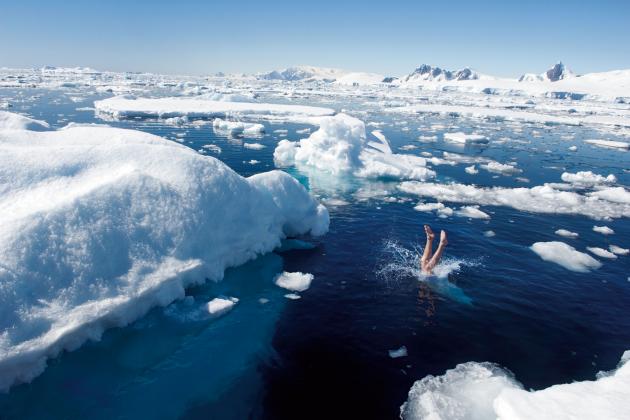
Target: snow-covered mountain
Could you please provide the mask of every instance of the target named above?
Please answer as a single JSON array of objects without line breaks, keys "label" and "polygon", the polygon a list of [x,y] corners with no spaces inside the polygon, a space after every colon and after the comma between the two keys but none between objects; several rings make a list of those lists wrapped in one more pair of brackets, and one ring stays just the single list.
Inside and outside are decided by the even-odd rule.
[{"label": "snow-covered mountain", "polygon": [[544,81],[555,82],[573,77],[575,77],[575,75],[570,69],[566,68],[562,62],[558,62],[544,73],[538,74],[528,73],[524,74],[519,78],[519,82],[529,82]]},{"label": "snow-covered mountain", "polygon": [[332,82],[349,73],[348,71],[334,68],[327,68],[311,66],[295,66],[280,70],[276,70],[266,73],[257,74],[257,79],[268,80],[297,81],[318,81]]},{"label": "snow-covered mountain", "polygon": [[453,71],[440,68],[425,64],[423,64],[408,75],[403,78],[402,81],[404,83],[426,81],[439,81],[464,80],[475,80],[479,79],[479,74],[467,67],[460,70]]}]

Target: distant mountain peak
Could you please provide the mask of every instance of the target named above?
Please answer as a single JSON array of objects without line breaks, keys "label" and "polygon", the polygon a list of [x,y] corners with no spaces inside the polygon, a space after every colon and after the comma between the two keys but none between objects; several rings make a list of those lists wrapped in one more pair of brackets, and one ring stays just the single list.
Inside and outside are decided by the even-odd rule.
[{"label": "distant mountain peak", "polygon": [[403,79],[406,82],[414,80],[433,81],[467,80],[474,80],[479,79],[479,74],[467,67],[463,68],[464,69],[454,71],[443,69],[439,67],[426,64],[422,64],[411,73]]},{"label": "distant mountain peak", "polygon": [[519,79],[520,82],[543,81],[547,81],[554,82],[576,76],[570,69],[569,69],[560,61],[554,65],[542,74],[537,74],[527,73],[522,75]]}]

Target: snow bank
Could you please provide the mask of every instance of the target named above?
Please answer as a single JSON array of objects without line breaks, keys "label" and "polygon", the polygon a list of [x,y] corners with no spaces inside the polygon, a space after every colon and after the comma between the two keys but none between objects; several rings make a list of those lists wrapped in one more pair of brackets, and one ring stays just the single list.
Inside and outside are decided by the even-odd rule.
[{"label": "snow bank", "polygon": [[408,181],[400,184],[398,188],[405,192],[421,196],[432,197],[441,202],[469,203],[481,205],[502,206],[512,207],[518,210],[538,213],[583,215],[595,219],[606,219],[626,217],[630,217],[630,202],[614,202],[615,197],[611,198],[599,191],[588,193],[584,195],[571,191],[562,191],[554,188],[550,185],[537,186],[530,188],[514,188],[494,187],[486,188],[457,183],[449,184],[423,183],[412,181]]},{"label": "snow bank", "polygon": [[7,129],[18,129],[36,131],[40,131],[49,130],[49,125],[47,122],[33,119],[22,115],[10,112],[4,111],[0,111],[0,130]]},{"label": "snow bank", "polygon": [[246,117],[264,119],[274,119],[279,118],[294,121],[310,121],[309,118],[327,116],[335,114],[334,109],[299,105],[216,101],[198,97],[137,98],[124,95],[101,100],[94,103],[97,115],[102,117],[125,118],[170,118],[174,117],[205,118]]},{"label": "snow bank", "polygon": [[378,130],[372,133],[378,141],[368,141],[366,137],[365,124],[361,121],[345,114],[339,114],[334,116],[321,119],[319,129],[306,138],[296,142],[292,142],[285,140],[280,141],[274,152],[274,162],[280,166],[304,166],[335,175],[351,174],[363,178],[386,178],[420,180],[425,180],[435,177],[435,172],[426,167],[426,159],[415,155],[399,154],[393,154],[386,138]]},{"label": "snow bank", "polygon": [[328,229],[328,214],[294,178],[278,170],[243,178],[218,160],[157,136],[137,131],[95,126],[79,126],[57,131],[36,132],[20,130],[0,130],[0,253],[0,389],[6,389],[16,383],[27,382],[44,370],[47,357],[53,357],[64,349],[75,349],[87,339],[98,339],[105,328],[124,325],[138,318],[155,305],[165,305],[184,295],[184,287],[207,279],[220,280],[226,268],[239,265],[279,246],[283,237],[309,233],[322,236]]},{"label": "snow bank", "polygon": [[597,419],[620,420],[625,419],[630,411],[630,360],[630,352],[626,350],[617,369],[609,373],[599,374],[595,381],[585,381],[556,385],[537,391],[526,391],[510,372],[490,363],[469,362],[458,365],[441,376],[437,377],[430,375],[416,382],[411,389],[407,401],[401,406],[401,418],[408,420],[424,419],[441,420],[522,420],[530,419],[543,420],[584,420]]},{"label": "snow bank", "polygon": [[314,277],[311,273],[293,272],[284,272],[279,274],[275,277],[274,282],[277,286],[293,291],[300,292],[307,290],[309,287]]},{"label": "snow bank", "polygon": [[533,244],[530,248],[544,260],[556,263],[569,270],[577,272],[587,272],[593,269],[598,269],[602,264],[587,254],[576,250],[566,243],[557,241],[550,242],[538,242]]}]

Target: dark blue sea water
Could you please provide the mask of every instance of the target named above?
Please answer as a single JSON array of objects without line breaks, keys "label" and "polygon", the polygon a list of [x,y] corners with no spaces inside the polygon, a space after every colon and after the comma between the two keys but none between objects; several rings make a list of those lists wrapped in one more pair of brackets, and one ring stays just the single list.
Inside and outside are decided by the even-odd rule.
[{"label": "dark blue sea water", "polygon": [[[334,197],[348,204],[330,206],[332,228],[310,248],[275,252],[228,271],[223,282],[206,284],[186,292],[198,303],[219,295],[237,296],[241,302],[227,315],[214,321],[194,319],[185,300],[157,309],[128,327],[108,330],[101,339],[49,361],[48,369],[30,384],[19,385],[0,397],[0,419],[77,418],[294,419],[317,418],[395,419],[413,382],[429,374],[437,375],[465,361],[493,361],[509,369],[526,388],[540,389],[557,383],[594,378],[596,371],[614,369],[623,351],[630,348],[630,257],[621,256],[590,273],[576,273],[542,260],[528,248],[536,241],[562,240],[583,251],[585,246],[630,245],[630,221],[624,218],[604,223],[617,232],[609,237],[592,231],[593,224],[605,224],[580,216],[561,216],[526,213],[505,207],[482,207],[492,216],[489,221],[452,217],[444,219],[412,209],[417,199],[396,191],[397,182],[329,179],[288,169],[322,199]],[[357,116],[367,122],[378,122],[394,148],[410,143],[419,147],[406,153],[449,151],[488,157],[504,163],[515,159],[529,183],[480,171],[475,177],[464,172],[465,165],[435,167],[441,180],[483,185],[530,186],[559,181],[561,172],[583,170],[616,175],[621,184],[630,185],[630,154],[583,145],[581,139],[602,137],[586,127],[538,126],[500,122],[473,122],[451,117],[390,116],[360,103],[345,103],[335,107],[367,112]],[[142,130],[180,141],[198,151],[206,144],[219,145],[223,153],[208,152],[245,176],[274,168],[272,153],[281,135],[273,130],[286,129],[291,140],[306,136],[295,133],[308,125],[265,123],[268,132],[262,138],[238,140],[214,132],[211,126],[174,126],[139,120],[107,123]],[[382,269],[395,260],[386,244],[393,242],[408,250],[423,244],[422,224],[449,231],[448,256],[465,263],[442,283],[423,282],[401,270],[382,275]],[[88,107],[101,96],[85,95],[77,103],[54,91],[4,91],[14,105],[12,111],[25,112],[59,127],[69,122],[99,122],[91,111],[76,111],[76,107]],[[414,140],[435,123],[454,131],[482,130],[493,140],[488,147],[460,147],[442,142],[423,144]],[[313,273],[315,281],[299,300],[288,300],[271,279],[281,270]],[[580,234],[577,240],[560,238],[553,232],[561,227]],[[409,356],[392,360],[387,352],[405,345]],[[266,144],[262,151],[243,148],[242,141]],[[384,196],[412,199],[404,202],[385,202]],[[571,144],[578,144],[578,153],[566,152]],[[490,229],[496,236],[483,236]]]}]

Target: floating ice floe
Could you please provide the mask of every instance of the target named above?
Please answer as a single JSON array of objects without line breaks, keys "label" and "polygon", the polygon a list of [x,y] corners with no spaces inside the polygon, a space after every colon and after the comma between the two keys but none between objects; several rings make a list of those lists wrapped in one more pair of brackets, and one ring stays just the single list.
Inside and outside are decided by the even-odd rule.
[{"label": "floating ice floe", "polygon": [[585,143],[591,144],[595,146],[607,148],[619,149],[626,150],[630,149],[630,143],[626,142],[606,140],[592,139],[588,140],[584,140]]},{"label": "floating ice floe", "polygon": [[485,238],[486,237],[495,237],[496,235],[494,231],[490,230],[486,231],[484,233]]},{"label": "floating ice floe", "polygon": [[555,234],[564,237],[574,239],[579,237],[579,234],[565,229],[559,229],[555,231]]},{"label": "floating ice floe", "polygon": [[505,206],[514,208],[518,210],[539,213],[583,215],[595,219],[608,219],[626,217],[630,217],[630,202],[612,201],[619,198],[618,194],[610,200],[605,189],[583,195],[572,191],[560,191],[549,185],[536,186],[531,188],[479,187],[471,185],[453,183],[449,184],[426,183],[413,181],[407,181],[401,183],[398,187],[401,191],[425,197],[432,197],[441,202],[466,203],[490,206]]},{"label": "floating ice floe", "polygon": [[480,210],[478,206],[463,206],[455,212],[455,216],[464,217],[476,219],[489,219],[490,217],[488,214]]},{"label": "floating ice floe", "polygon": [[506,175],[510,175],[523,172],[521,170],[512,165],[504,164],[492,161],[486,164],[480,165],[481,168],[489,172],[502,174]]},{"label": "floating ice floe", "polygon": [[291,300],[296,300],[301,299],[301,296],[299,294],[293,293],[288,293],[290,294],[285,294],[284,297]]},{"label": "floating ice floe", "polygon": [[620,255],[626,255],[630,254],[630,249],[626,249],[618,246],[616,245],[611,245],[610,244],[609,249],[613,254]]},{"label": "floating ice floe", "polygon": [[604,235],[611,235],[615,233],[614,230],[607,226],[593,226],[592,230],[595,232],[600,233]]},{"label": "floating ice floe", "polygon": [[605,249],[598,247],[587,247],[587,250],[595,255],[596,255],[602,258],[612,259],[616,259],[617,255]]},{"label": "floating ice floe", "polygon": [[213,316],[219,316],[224,314],[228,312],[237,304],[239,300],[233,297],[227,298],[215,298],[208,302],[206,306],[209,314]]},{"label": "floating ice floe", "polygon": [[398,349],[390,350],[388,352],[390,358],[397,358],[406,357],[408,354],[406,346],[403,346]]},{"label": "floating ice floe", "polygon": [[334,115],[335,110],[327,108],[299,105],[275,104],[251,102],[234,102],[210,100],[202,97],[175,97],[153,98],[139,98],[123,95],[94,102],[97,115],[106,117],[121,118],[162,118],[181,117],[185,116],[189,118],[224,118],[228,116],[257,119],[282,119],[297,122],[313,122],[312,118]]},{"label": "floating ice floe", "polygon": [[453,214],[453,210],[449,207],[446,206],[442,203],[418,203],[415,207],[414,205],[414,210],[422,212],[431,212],[436,211],[437,215],[443,218],[451,216]]},{"label": "floating ice floe", "polygon": [[307,290],[310,286],[311,283],[314,278],[312,274],[308,273],[296,272],[288,272],[279,273],[275,278],[274,283],[278,286],[292,291],[301,292]]},{"label": "floating ice floe", "polygon": [[556,263],[569,270],[577,272],[587,272],[593,269],[597,269],[601,267],[601,263],[585,253],[578,251],[571,246],[563,242],[555,241],[549,242],[538,242],[533,244],[530,248],[544,260]]},{"label": "floating ice floe", "polygon": [[472,143],[483,144],[488,143],[489,140],[485,136],[477,134],[466,134],[462,132],[449,132],[444,134],[444,139],[451,142],[464,144],[467,143]]},{"label": "floating ice floe", "polygon": [[561,176],[562,181],[573,184],[584,186],[593,186],[603,184],[617,183],[617,179],[612,173],[607,176],[596,174],[591,171],[580,171],[576,173],[572,173],[564,172]]},{"label": "floating ice floe", "polygon": [[180,144],[140,131],[94,126],[77,126],[55,131],[0,130],[0,239],[0,285],[0,389],[5,390],[16,383],[28,382],[44,370],[47,358],[77,347],[87,339],[98,339],[106,328],[127,325],[156,305],[166,305],[184,295],[184,288],[208,279],[220,281],[226,268],[236,266],[278,247],[284,237],[303,234],[322,235],[328,230],[328,211],[313,199],[301,184],[284,172],[274,171],[243,178],[217,159],[201,155]]},{"label": "floating ice floe", "polygon": [[479,171],[476,169],[475,165],[473,165],[465,168],[465,172],[472,175],[478,174]]},{"label": "floating ice floe", "polygon": [[266,148],[266,146],[262,144],[258,143],[243,143],[243,147],[253,150],[261,150],[265,148]]},{"label": "floating ice floe", "polygon": [[301,166],[336,175],[350,174],[362,178],[384,178],[426,180],[435,177],[435,172],[426,167],[426,159],[418,156],[405,154],[393,154],[386,138],[379,130],[372,133],[379,141],[368,141],[366,137],[365,126],[362,121],[344,114],[339,114],[332,117],[321,118],[319,129],[306,138],[296,142],[284,140],[280,141],[274,152],[274,160],[278,166],[288,166],[292,165]]},{"label": "floating ice floe", "polygon": [[0,111],[0,130],[7,129],[18,129],[36,131],[50,130],[50,126],[47,122],[33,119],[29,117],[23,116],[23,115],[5,111]]},{"label": "floating ice floe", "polygon": [[617,368],[611,372],[599,373],[595,381],[584,381],[555,385],[539,391],[526,391],[509,371],[491,363],[468,362],[460,364],[440,376],[430,375],[414,383],[409,393],[407,401],[401,406],[401,418],[405,420],[433,419],[438,420],[523,420],[527,419],[546,420],[582,420],[599,419],[622,420],[630,410],[630,362],[630,351],[625,351]]},{"label": "floating ice floe", "polygon": [[230,133],[231,135],[252,136],[258,136],[264,133],[265,129],[262,124],[254,123],[246,123],[238,121],[230,121],[224,120],[220,118],[215,118],[213,122],[213,126],[215,130]]}]

